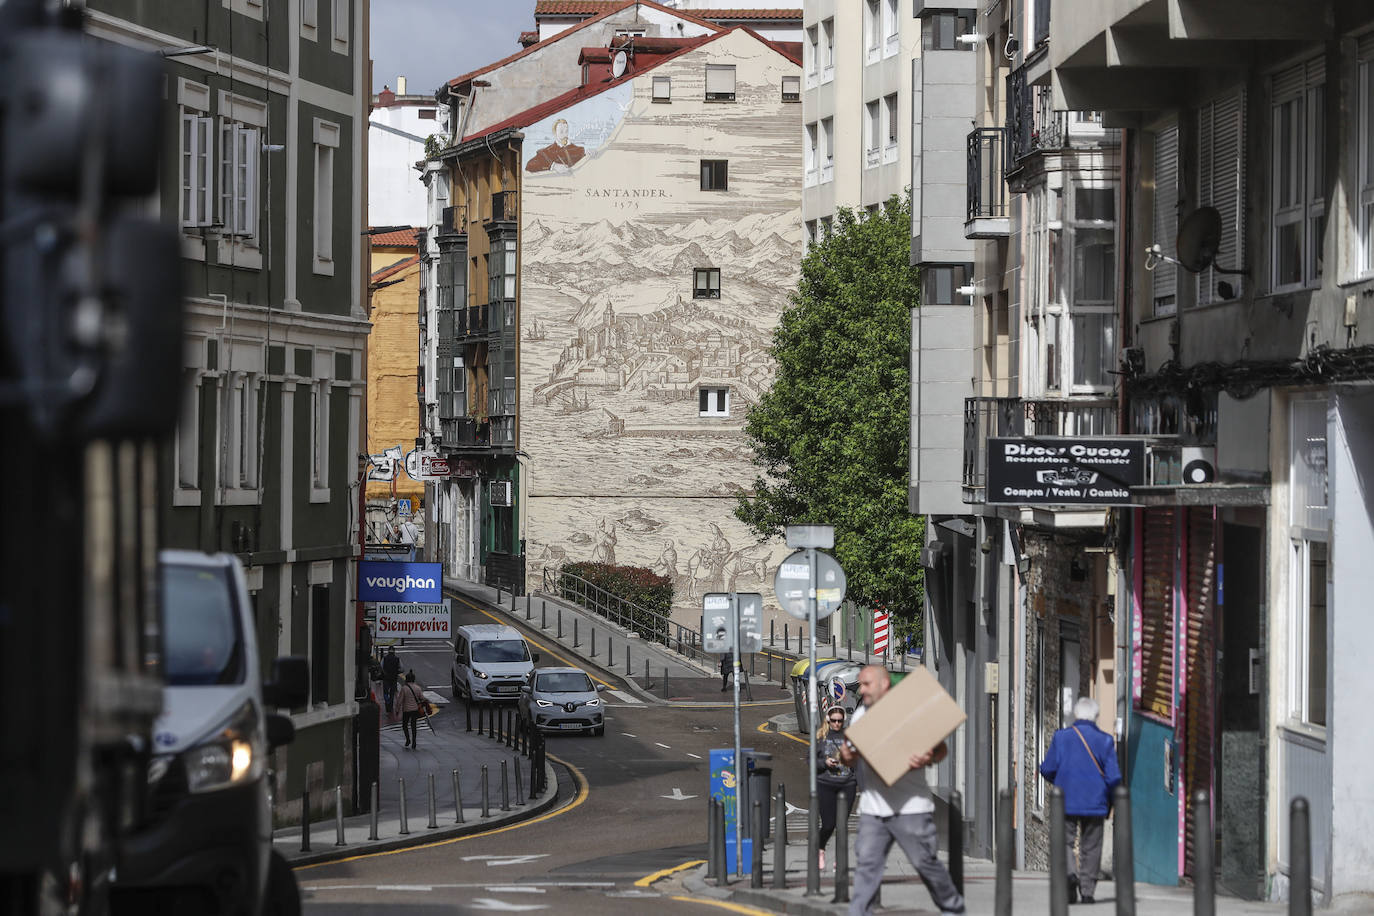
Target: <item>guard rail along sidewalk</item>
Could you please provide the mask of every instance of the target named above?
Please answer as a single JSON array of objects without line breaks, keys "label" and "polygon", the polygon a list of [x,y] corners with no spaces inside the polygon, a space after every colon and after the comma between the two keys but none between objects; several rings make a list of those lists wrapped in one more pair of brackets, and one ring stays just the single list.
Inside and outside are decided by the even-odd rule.
[{"label": "guard rail along sidewalk", "polygon": [[547,568],[543,572],[542,591],[574,604],[646,639],[654,641],[687,658],[709,664],[714,663],[702,649],[699,631],[683,626],[670,618],[620,597],[572,573],[562,572],[552,576]]}]

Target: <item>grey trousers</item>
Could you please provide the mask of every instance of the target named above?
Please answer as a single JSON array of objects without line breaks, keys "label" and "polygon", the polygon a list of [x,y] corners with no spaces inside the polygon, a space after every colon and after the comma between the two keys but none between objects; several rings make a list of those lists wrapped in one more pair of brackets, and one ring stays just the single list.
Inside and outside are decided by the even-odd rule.
[{"label": "grey trousers", "polygon": [[894,841],[900,847],[917,871],[930,893],[935,904],[941,911],[963,913],[964,899],[955,886],[946,867],[938,858],[938,836],[933,814],[899,814],[886,818],[873,815],[860,815],[856,845],[856,866],[849,914],[853,916],[868,914],[880,887],[887,856]]},{"label": "grey trousers", "polygon": [[[1066,832],[1066,860],[1069,879],[1077,877],[1080,893],[1088,897],[1094,896],[1099,873],[1105,819],[1101,817],[1077,816],[1067,816],[1065,820]],[[1078,858],[1075,866],[1075,842],[1078,838]]]}]

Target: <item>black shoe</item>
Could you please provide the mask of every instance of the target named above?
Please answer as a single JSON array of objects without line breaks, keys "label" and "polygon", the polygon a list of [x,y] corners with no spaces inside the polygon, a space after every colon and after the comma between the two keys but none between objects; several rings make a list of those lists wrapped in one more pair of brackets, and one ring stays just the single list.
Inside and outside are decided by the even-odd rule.
[{"label": "black shoe", "polygon": [[1068,880],[1068,904],[1076,904],[1079,899],[1079,882],[1077,876],[1071,876]]}]

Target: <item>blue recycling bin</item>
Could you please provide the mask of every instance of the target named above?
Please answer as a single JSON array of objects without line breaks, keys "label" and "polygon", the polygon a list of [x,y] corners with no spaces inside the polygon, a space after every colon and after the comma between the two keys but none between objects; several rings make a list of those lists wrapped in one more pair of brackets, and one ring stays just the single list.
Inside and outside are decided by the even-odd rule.
[{"label": "blue recycling bin", "polygon": [[[735,841],[739,826],[739,813],[736,808],[736,795],[735,788],[737,776],[733,748],[709,750],[709,795],[724,805],[726,838],[725,843],[726,871],[730,874],[736,874],[735,853]],[[742,874],[750,874],[752,865],[752,840],[745,837],[742,841]],[[741,748],[746,764],[746,780],[754,768],[753,748]],[[747,781],[742,787],[741,800],[748,806]]]}]

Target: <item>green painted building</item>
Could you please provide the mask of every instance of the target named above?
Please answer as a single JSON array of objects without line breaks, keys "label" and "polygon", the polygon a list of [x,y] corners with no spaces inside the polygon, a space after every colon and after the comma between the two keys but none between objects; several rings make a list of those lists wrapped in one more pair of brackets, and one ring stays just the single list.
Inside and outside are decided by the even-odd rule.
[{"label": "green painted building", "polygon": [[247,570],[262,654],[308,656],[312,668],[311,703],[292,712],[298,738],[276,753],[278,816],[296,817],[299,792],[341,786],[352,796],[355,692],[357,510],[364,397],[366,336],[364,227],[368,1],[359,0],[90,0],[87,32],[106,40],[161,52],[167,57],[165,170],[155,205],[164,219],[181,226],[186,288],[186,332],[180,427],[162,454],[162,546],[236,553]]}]

